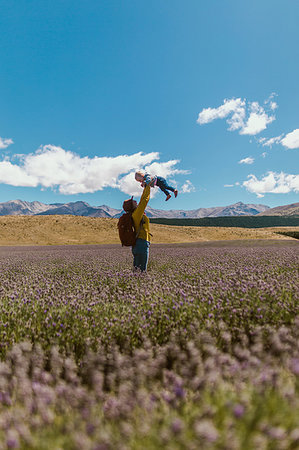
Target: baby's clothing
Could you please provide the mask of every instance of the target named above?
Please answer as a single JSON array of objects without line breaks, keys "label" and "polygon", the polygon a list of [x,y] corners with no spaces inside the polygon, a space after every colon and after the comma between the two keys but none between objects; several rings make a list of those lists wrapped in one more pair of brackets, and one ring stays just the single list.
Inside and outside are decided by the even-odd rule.
[{"label": "baby's clothing", "polygon": [[167,197],[169,194],[168,190],[169,190],[173,192],[176,191],[174,190],[176,189],[169,185],[168,184],[165,178],[158,176],[151,176],[150,174],[146,173],[144,176],[144,178],[143,183],[146,185],[150,184],[151,187],[155,186],[155,185],[159,187],[165,194]]}]

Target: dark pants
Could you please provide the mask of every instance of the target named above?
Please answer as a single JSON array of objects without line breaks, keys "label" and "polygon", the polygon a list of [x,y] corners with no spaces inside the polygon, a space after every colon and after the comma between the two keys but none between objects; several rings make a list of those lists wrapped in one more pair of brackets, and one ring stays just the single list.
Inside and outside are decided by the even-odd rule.
[{"label": "dark pants", "polygon": [[166,179],[162,177],[157,177],[157,180],[156,185],[164,192],[166,196],[169,195],[168,189],[169,190],[173,192],[175,191],[175,187],[174,189],[173,187],[168,185]]},{"label": "dark pants", "polygon": [[134,257],[133,266],[134,264],[134,269],[139,269],[142,271],[146,271],[148,262],[149,252],[150,242],[143,239],[138,238],[134,247],[132,247],[132,252]]}]

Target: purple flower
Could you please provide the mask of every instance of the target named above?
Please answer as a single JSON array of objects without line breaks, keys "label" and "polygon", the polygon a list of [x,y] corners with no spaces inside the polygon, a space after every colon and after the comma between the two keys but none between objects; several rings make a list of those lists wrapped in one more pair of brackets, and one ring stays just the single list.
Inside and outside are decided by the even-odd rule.
[{"label": "purple flower", "polygon": [[234,416],[237,418],[241,418],[244,414],[245,410],[244,406],[241,404],[236,404],[233,409]]}]

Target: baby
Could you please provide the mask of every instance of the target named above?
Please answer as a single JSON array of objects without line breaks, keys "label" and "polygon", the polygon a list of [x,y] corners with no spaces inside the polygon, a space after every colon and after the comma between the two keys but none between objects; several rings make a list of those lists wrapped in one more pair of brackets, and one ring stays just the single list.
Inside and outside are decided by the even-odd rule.
[{"label": "baby", "polygon": [[169,190],[173,192],[176,198],[178,194],[178,190],[169,185],[168,184],[165,178],[158,176],[152,176],[149,174],[143,171],[137,171],[135,174],[135,180],[139,182],[140,182],[143,187],[149,184],[152,187],[156,185],[157,186],[165,193],[166,197],[165,201],[167,201],[171,198],[171,194],[167,191]]}]

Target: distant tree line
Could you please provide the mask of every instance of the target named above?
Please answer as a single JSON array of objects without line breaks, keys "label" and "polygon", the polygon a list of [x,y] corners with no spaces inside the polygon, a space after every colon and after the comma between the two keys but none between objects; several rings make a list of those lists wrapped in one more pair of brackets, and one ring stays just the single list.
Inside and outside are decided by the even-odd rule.
[{"label": "distant tree line", "polygon": [[150,218],[150,222],[159,224],[179,226],[215,227],[230,227],[253,228],[275,227],[288,226],[299,226],[299,216],[290,216],[292,217],[284,216],[227,216],[223,217],[208,217],[192,219],[193,218]]},{"label": "distant tree line", "polygon": [[276,234],[279,234],[291,237],[297,239],[299,239],[299,231],[285,231],[281,232],[277,232]]}]

